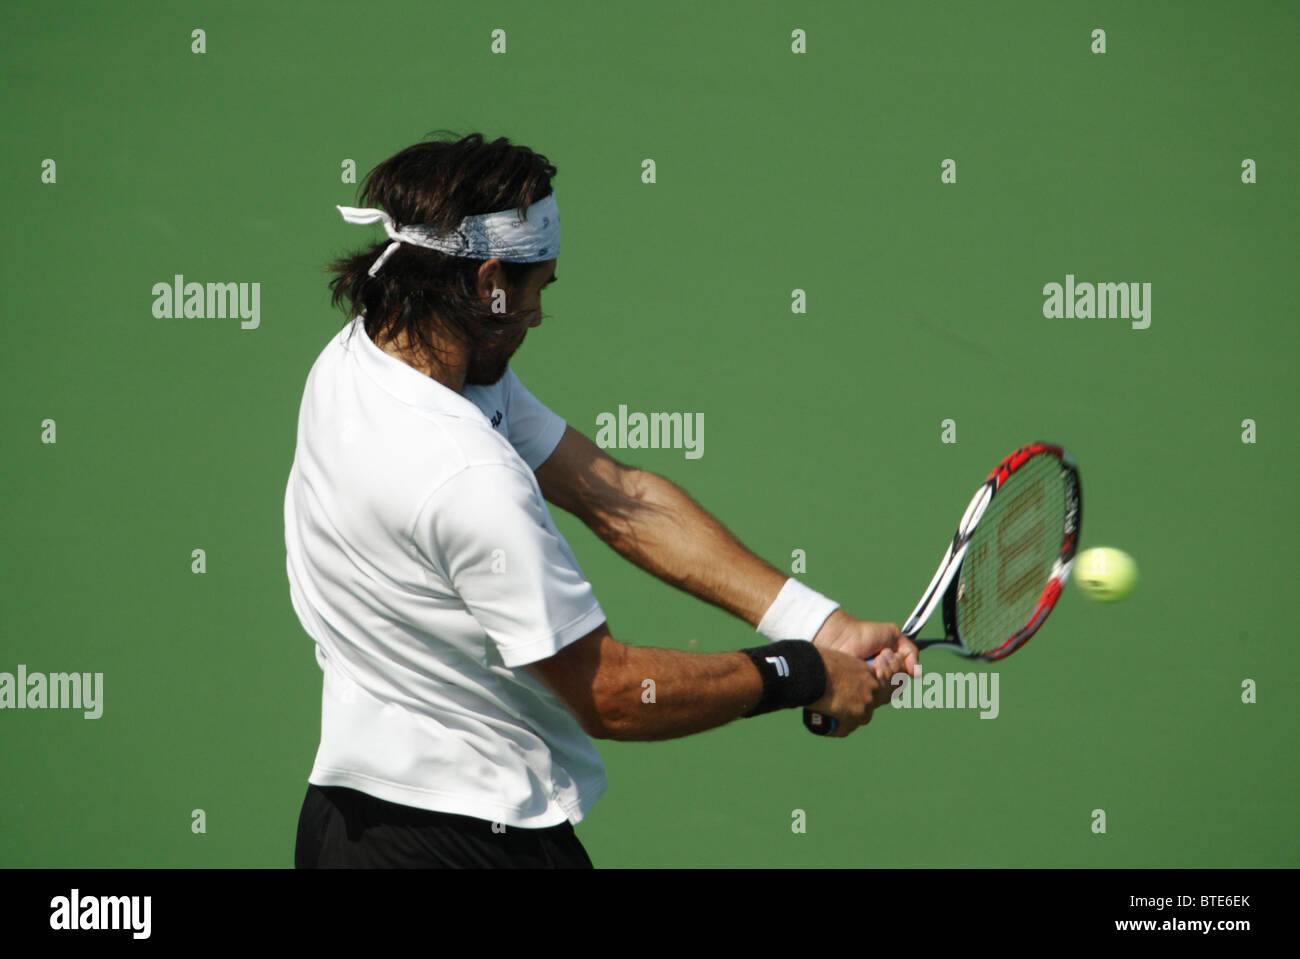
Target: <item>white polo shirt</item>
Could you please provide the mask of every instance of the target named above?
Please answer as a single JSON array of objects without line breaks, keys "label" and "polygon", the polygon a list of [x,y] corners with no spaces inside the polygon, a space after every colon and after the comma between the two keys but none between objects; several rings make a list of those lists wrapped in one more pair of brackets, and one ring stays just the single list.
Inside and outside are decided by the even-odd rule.
[{"label": "white polo shirt", "polygon": [[521,667],[553,655],[606,619],[567,542],[556,529],[533,473],[558,445],[566,423],[529,394],[512,370],[490,387],[469,387],[460,395],[375,346],[359,317],[348,323],[320,354],[307,379],[299,416],[297,445],[285,497],[287,569],[293,609],[315,644],[323,679],[321,742],[309,782],[350,787],[391,802],[534,829],[582,819],[606,787],[605,769],[592,741],[555,696]]}]

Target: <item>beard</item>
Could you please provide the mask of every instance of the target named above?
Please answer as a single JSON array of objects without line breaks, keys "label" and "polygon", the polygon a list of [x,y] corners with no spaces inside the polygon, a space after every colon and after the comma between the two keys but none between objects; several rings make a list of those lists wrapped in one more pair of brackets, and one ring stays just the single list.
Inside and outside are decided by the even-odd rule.
[{"label": "beard", "polygon": [[510,359],[522,344],[524,336],[520,336],[518,341],[508,346],[495,345],[480,345],[474,349],[466,372],[465,385],[492,385],[500,381],[507,371]]}]

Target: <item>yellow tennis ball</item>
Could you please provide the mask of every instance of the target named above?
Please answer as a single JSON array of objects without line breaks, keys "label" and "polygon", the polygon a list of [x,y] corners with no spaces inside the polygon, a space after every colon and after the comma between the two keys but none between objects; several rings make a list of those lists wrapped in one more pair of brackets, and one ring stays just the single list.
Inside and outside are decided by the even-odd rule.
[{"label": "yellow tennis ball", "polygon": [[1120,549],[1103,547],[1085,550],[1076,557],[1072,577],[1084,593],[1092,599],[1103,602],[1116,602],[1128,596],[1134,590],[1138,576],[1137,565],[1130,555]]}]

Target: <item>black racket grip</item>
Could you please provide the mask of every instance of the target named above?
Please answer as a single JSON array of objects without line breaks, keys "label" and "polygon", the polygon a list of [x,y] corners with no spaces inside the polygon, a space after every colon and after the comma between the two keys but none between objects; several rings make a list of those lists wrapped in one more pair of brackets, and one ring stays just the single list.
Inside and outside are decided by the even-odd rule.
[{"label": "black racket grip", "polygon": [[829,735],[834,732],[839,724],[835,718],[821,714],[807,708],[803,709],[803,723],[807,729],[815,735],[824,736]]},{"label": "black racket grip", "polygon": [[[838,721],[832,717],[815,712],[805,707],[803,713],[803,724],[813,734],[821,736],[827,736],[835,732],[838,727]],[[867,660],[867,665],[873,665],[876,657],[874,656]]]}]

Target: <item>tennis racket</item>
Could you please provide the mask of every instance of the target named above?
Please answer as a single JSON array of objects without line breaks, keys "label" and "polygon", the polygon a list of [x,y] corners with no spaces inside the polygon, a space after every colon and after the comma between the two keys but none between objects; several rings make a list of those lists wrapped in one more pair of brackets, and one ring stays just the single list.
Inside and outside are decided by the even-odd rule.
[{"label": "tennis racket", "polygon": [[[1067,450],[1049,444],[1037,443],[1022,447],[1002,461],[975,493],[931,582],[900,632],[912,640],[941,604],[946,638],[915,641],[918,649],[946,648],[972,659],[997,662],[1023,646],[1043,624],[1059,598],[1073,562],[1081,521],[1081,492],[1077,466]],[[836,719],[804,709],[804,725],[816,735],[830,735],[838,726]]]}]

